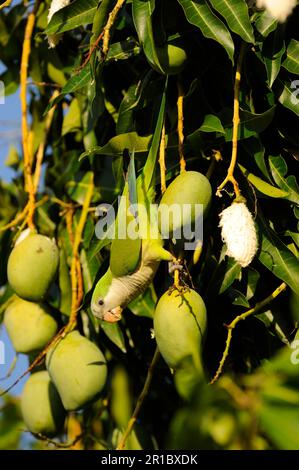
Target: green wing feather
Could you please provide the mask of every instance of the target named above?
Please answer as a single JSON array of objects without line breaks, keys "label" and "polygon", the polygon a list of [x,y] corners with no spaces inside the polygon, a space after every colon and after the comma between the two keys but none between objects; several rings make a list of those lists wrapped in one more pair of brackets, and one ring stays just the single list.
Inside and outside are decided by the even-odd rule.
[{"label": "green wing feather", "polygon": [[[141,240],[138,235],[138,226],[137,219],[134,214],[130,211],[130,206],[137,203],[136,184],[136,178],[134,162],[134,153],[131,157],[126,184],[125,185],[122,197],[118,210],[118,214],[116,224],[116,233],[111,245],[110,260],[110,267],[111,271],[115,277],[121,277],[133,273],[137,269],[140,262],[141,250]],[[131,234],[127,232],[131,229]]]}]

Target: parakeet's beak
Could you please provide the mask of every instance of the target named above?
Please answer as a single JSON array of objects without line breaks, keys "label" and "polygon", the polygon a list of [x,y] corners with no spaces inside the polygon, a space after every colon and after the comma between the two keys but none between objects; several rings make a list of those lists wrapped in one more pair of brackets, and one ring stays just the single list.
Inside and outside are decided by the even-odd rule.
[{"label": "parakeet's beak", "polygon": [[118,306],[104,313],[103,320],[112,323],[118,322],[121,318],[122,313],[123,309],[119,306]]}]

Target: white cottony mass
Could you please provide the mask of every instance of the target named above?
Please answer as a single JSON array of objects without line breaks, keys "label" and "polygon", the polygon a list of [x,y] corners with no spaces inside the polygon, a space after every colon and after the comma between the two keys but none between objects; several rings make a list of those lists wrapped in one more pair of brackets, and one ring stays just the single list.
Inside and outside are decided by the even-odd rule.
[{"label": "white cottony mass", "polygon": [[243,268],[249,265],[256,254],[258,246],[256,230],[253,218],[245,203],[241,202],[235,202],[220,213],[220,223],[219,225],[222,229],[221,233],[223,241],[226,243],[227,249],[226,254],[235,259]]},{"label": "white cottony mass", "polygon": [[[48,15],[48,24],[55,13],[69,4],[70,4],[71,0],[52,0],[49,10]],[[62,35],[58,34],[54,34],[48,36],[49,47],[52,48],[56,47]]]},{"label": "white cottony mass", "polygon": [[285,22],[288,16],[290,15],[297,4],[297,0],[257,0],[256,4],[258,8],[265,8],[271,16],[280,22]]}]

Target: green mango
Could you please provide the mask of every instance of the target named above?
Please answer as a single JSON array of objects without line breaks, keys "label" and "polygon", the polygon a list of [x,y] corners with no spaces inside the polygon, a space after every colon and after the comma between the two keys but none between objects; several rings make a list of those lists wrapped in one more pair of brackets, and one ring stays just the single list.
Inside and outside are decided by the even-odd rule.
[{"label": "green mango", "polygon": [[42,300],[45,296],[56,274],[59,262],[59,252],[55,242],[48,237],[38,234],[31,234],[15,245],[9,257],[7,269],[7,274],[9,283],[19,297],[26,299],[24,300],[38,301]]},{"label": "green mango", "polygon": [[65,415],[65,411],[58,393],[53,383],[51,382],[50,377],[47,371],[39,371],[30,376],[24,387],[21,398],[21,410],[24,421],[29,431],[33,433],[40,433],[49,437],[57,435],[61,430],[64,423]]},{"label": "green mango", "polygon": [[186,65],[188,59],[186,51],[184,47],[183,41],[179,39],[174,40],[170,41],[165,45],[161,47],[156,47],[157,56],[161,67],[163,71],[166,75],[172,75],[179,74],[183,70]]},{"label": "green mango", "polygon": [[[173,180],[164,193],[160,202],[158,210],[158,214],[159,230],[164,238],[172,238],[173,233],[180,233],[182,228],[191,226],[198,217],[204,217],[208,210],[212,196],[212,189],[209,180],[201,173],[194,171],[184,171]],[[197,205],[203,205],[199,208]]]},{"label": "green mango", "polygon": [[78,331],[74,331],[69,334],[48,351],[46,359],[46,366],[51,378],[59,393],[65,409],[71,411],[80,409],[97,399],[105,384],[107,375],[107,367],[105,357],[96,345],[86,338],[80,335]]},{"label": "green mango", "polygon": [[203,339],[206,329],[207,318],[205,305],[200,295],[192,289],[181,292],[174,290],[169,290],[159,299],[154,316],[154,327],[155,335],[158,347],[164,359],[170,368],[176,369],[183,365],[187,358],[191,358],[194,366],[197,370],[202,371],[201,352]]},{"label": "green mango", "polygon": [[16,352],[19,353],[28,353],[43,349],[55,334],[57,330],[57,323],[45,305],[40,304],[27,301],[18,298],[5,310],[4,320],[4,324]]}]

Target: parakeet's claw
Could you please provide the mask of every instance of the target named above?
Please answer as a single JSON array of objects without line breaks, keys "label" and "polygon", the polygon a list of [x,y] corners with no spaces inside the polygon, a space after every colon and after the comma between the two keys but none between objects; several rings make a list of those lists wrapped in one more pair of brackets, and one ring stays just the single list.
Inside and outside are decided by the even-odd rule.
[{"label": "parakeet's claw", "polygon": [[168,264],[168,270],[170,275],[175,271],[177,270],[182,271],[184,267],[183,266],[183,265],[178,263],[178,261],[170,261]]}]

